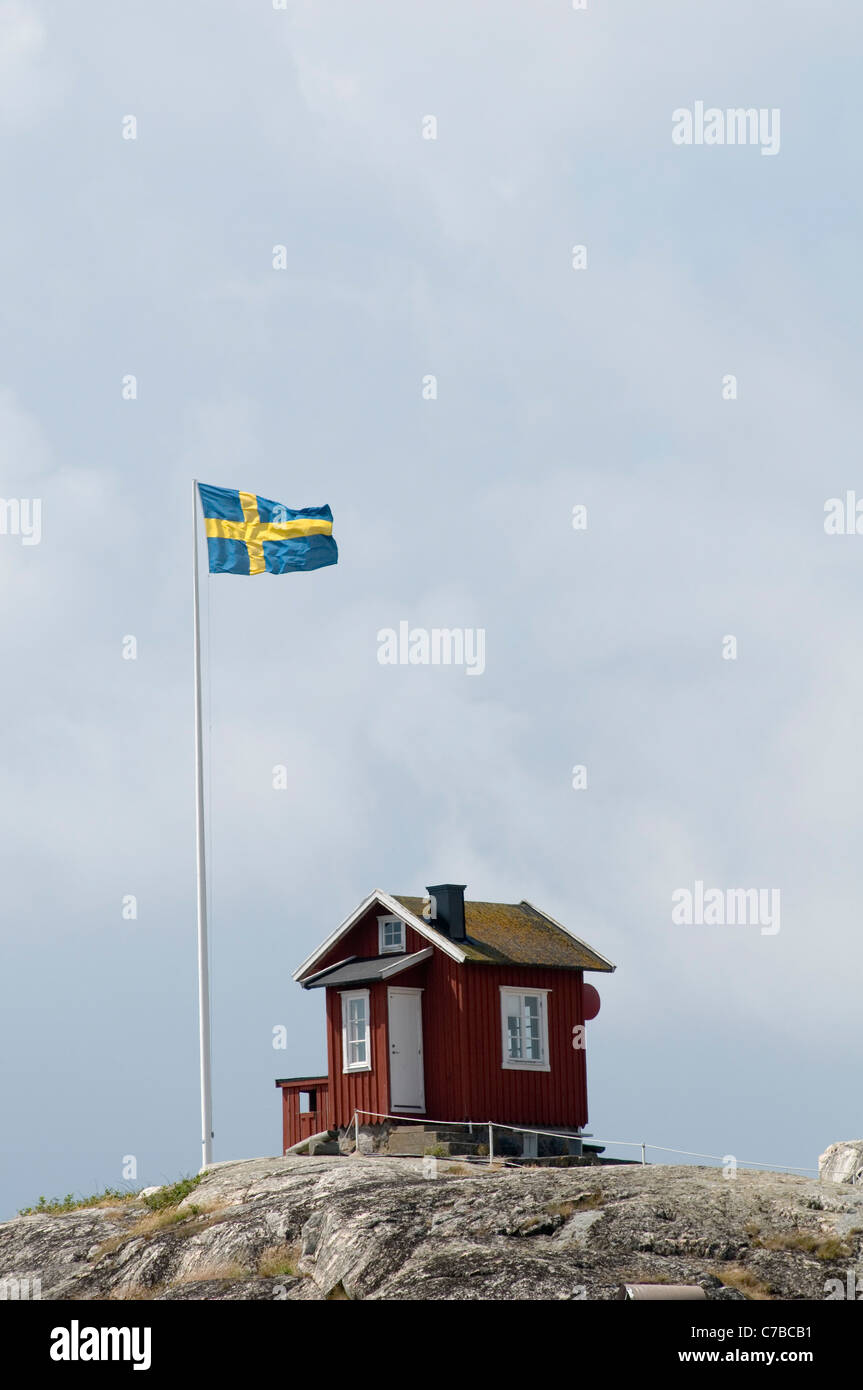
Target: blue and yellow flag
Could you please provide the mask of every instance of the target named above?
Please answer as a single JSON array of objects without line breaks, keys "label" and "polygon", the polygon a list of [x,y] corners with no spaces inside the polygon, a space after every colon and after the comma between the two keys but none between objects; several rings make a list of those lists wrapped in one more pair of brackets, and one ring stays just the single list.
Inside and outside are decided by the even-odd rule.
[{"label": "blue and yellow flag", "polygon": [[296,510],[251,493],[199,484],[208,546],[209,572],[251,575],[267,572],[275,574],[312,570],[338,562],[338,548],[332,535],[333,517],[329,506]]}]

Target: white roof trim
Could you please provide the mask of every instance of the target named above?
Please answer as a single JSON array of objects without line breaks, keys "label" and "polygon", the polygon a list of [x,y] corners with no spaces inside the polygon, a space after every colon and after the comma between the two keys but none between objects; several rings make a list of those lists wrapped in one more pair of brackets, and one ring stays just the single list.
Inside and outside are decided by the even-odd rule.
[{"label": "white roof trim", "polygon": [[339,941],[342,936],[353,927],[375,902],[380,903],[390,914],[399,918],[409,925],[423,937],[459,963],[464,963],[466,955],[455,943],[417,917],[394,898],[380,890],[374,890],[359,905],[341,924],[293,973],[292,979],[298,980]]},{"label": "white roof trim", "polygon": [[[572,939],[603,961],[612,971],[616,970],[616,965],[564,925],[555,919],[551,915],[527,900],[523,900],[526,905],[557,927]],[[595,969],[595,967],[580,967],[586,969]]]},{"label": "white roof trim", "polygon": [[434,949],[430,946],[420,951],[407,956],[400,957],[391,965],[381,972],[381,978],[386,979],[431,957]]}]

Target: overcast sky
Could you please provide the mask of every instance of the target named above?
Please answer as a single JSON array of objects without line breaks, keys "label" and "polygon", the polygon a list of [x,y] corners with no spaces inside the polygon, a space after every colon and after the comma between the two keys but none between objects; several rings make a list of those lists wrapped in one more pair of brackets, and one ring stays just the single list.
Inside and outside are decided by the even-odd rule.
[{"label": "overcast sky", "polygon": [[[135,0],[0,2],[0,127],[5,214],[0,224],[0,495],[41,501],[41,540],[0,534],[2,908],[2,1216],[46,1194],[121,1184],[124,1156],[135,1155],[139,1186],[197,1171],[200,1152],[196,999],[191,566],[191,479],[334,511],[340,565],[309,575],[209,578],[205,601],[216,1160],[280,1152],[278,1077],[325,1070],[322,994],[300,992],[290,973],[373,887],[411,895],[438,881],[466,882],[468,897],[536,902],[617,963],[588,1034],[589,1126],[596,1136],[811,1168],[830,1141],[861,1136],[861,763],[863,536],[825,534],[824,502],[863,486],[859,441],[861,346],[859,83],[863,21],[854,0],[615,0],[407,4],[397,0]],[[413,627],[483,628],[486,670],[379,664],[377,632],[405,620]],[[674,144],[673,112],[699,103],[781,112],[781,147]],[[695,886],[780,892],[781,929],[673,923],[671,894]],[[273,766],[288,767],[288,790],[273,789]]]}]

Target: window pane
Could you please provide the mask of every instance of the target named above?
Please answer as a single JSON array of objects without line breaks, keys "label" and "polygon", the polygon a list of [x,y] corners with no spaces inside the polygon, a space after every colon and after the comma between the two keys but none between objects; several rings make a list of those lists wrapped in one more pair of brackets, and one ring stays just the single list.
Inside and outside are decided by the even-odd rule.
[{"label": "window pane", "polygon": [[360,996],[347,999],[346,1036],[347,1065],[353,1066],[367,1065],[367,1016],[366,999]]},{"label": "window pane", "polygon": [[519,1014],[507,1014],[507,1021],[508,1053],[510,1059],[517,1060],[522,1059],[521,1019]]},{"label": "window pane", "polygon": [[541,1051],[540,1018],[539,1014],[540,1004],[539,998],[535,996],[524,996],[525,1037],[526,1041],[525,1049],[527,1060],[541,1061]]}]

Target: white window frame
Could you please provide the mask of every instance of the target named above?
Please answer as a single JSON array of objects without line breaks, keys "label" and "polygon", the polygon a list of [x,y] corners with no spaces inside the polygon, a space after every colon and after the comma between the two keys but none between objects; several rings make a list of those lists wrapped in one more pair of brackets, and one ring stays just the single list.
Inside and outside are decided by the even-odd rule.
[{"label": "white window frame", "polygon": [[[550,1072],[550,1066],[548,1040],[548,996],[552,990],[522,986],[508,986],[500,985],[501,1013],[501,1051],[503,1069]],[[527,996],[539,998],[539,1028],[541,1055],[539,1059],[512,1059],[508,1053],[508,1032],[507,1028],[508,1000],[515,997],[522,1001]],[[523,1002],[519,1002],[519,1008],[523,1017]]]},{"label": "white window frame", "polygon": [[[406,950],[406,926],[402,919],[394,915],[380,915],[378,918],[379,954],[404,954]],[[399,924],[401,931],[401,944],[385,944],[384,940],[385,932],[385,925]]]},{"label": "white window frame", "polygon": [[[342,1024],[342,1051],[343,1073],[352,1073],[372,1070],[371,1055],[370,1010],[370,992],[367,988],[348,991],[340,991]],[[348,1036],[348,1026],[350,1002],[359,998],[365,1002],[365,1049],[366,1061],[351,1063]]]}]

